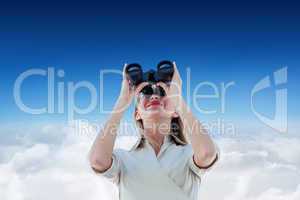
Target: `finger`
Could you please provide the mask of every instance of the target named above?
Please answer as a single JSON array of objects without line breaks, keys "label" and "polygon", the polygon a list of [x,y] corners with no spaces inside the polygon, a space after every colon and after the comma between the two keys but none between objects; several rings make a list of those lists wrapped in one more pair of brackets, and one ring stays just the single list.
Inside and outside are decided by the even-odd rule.
[{"label": "finger", "polygon": [[123,69],[122,74],[125,79],[126,76],[126,71],[127,63],[125,63],[123,67]]},{"label": "finger", "polygon": [[175,61],[173,61],[174,71],[176,73],[178,73],[178,69]]},{"label": "finger", "polygon": [[139,93],[142,89],[143,88],[150,83],[147,82],[143,82],[141,83],[136,87],[135,91],[135,95],[138,95]]},{"label": "finger", "polygon": [[126,72],[126,68],[128,65],[126,62],[123,67],[123,73],[122,71],[123,76],[123,80],[128,87],[130,87],[130,91],[134,90],[133,89],[133,87],[131,87],[131,81],[132,80],[128,79]]},{"label": "finger", "polygon": [[174,67],[174,71],[177,76],[180,77],[178,68],[175,61],[173,63]]},{"label": "finger", "polygon": [[173,61],[173,64],[175,68],[177,68],[176,63],[177,62]]},{"label": "finger", "polygon": [[181,81],[181,78],[176,64],[174,60],[173,64],[174,66],[174,71],[173,80],[176,76],[177,79]]},{"label": "finger", "polygon": [[160,81],[155,84],[164,88],[167,88],[168,87],[167,84],[161,81]]},{"label": "finger", "polygon": [[162,87],[165,91],[168,95],[169,90],[169,86],[168,88],[167,84],[165,84],[165,83],[160,81],[160,82],[157,83],[157,85]]}]

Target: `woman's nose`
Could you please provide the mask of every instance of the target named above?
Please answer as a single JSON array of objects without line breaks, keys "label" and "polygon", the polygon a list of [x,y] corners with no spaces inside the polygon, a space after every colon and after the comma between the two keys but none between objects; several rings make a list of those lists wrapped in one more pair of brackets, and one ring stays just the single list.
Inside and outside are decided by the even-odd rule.
[{"label": "woman's nose", "polygon": [[159,100],[160,98],[158,95],[155,94],[151,95],[150,101],[151,99],[151,101],[154,100]]}]

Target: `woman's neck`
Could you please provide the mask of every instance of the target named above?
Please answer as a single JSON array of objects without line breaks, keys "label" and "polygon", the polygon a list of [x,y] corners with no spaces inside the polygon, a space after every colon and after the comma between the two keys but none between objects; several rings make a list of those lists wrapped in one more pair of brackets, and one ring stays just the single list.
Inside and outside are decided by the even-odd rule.
[{"label": "woman's neck", "polygon": [[149,143],[150,143],[154,150],[156,154],[156,156],[159,152],[162,145],[164,141],[164,137],[170,133],[170,126],[171,120],[166,119],[164,120],[162,119],[158,121],[156,120],[143,120],[144,132],[143,132],[145,137]]},{"label": "woman's neck", "polygon": [[159,152],[164,141],[164,135],[146,135],[145,133],[145,137],[148,142],[152,147],[154,150],[156,155],[158,155]]}]

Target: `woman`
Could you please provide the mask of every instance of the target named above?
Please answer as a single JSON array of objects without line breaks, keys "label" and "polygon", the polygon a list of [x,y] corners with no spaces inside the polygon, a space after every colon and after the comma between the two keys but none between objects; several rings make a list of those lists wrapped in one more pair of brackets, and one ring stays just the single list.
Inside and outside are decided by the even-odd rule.
[{"label": "woman", "polygon": [[[218,149],[210,137],[202,127],[201,124],[189,109],[183,99],[181,93],[181,88],[182,82],[175,63],[174,62],[175,71],[170,86],[161,82],[157,83],[150,83],[144,82],[132,89],[124,71],[121,92],[110,117],[99,135],[96,139],[90,151],[90,164],[92,168],[96,173],[109,179],[118,184],[119,190],[119,195],[121,200],[143,200],[147,199],[166,200],[170,199],[187,200],[197,200],[199,195],[199,188],[202,176],[218,159],[219,155]],[[140,138],[131,150],[114,149],[115,140],[118,127],[123,114],[135,97],[136,101],[136,107],[134,116],[140,131]]]}]

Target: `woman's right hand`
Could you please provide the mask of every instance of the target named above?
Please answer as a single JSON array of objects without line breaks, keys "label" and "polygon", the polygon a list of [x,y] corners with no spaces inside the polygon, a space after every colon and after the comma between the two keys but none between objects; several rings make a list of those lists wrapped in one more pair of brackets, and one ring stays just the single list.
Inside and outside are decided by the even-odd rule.
[{"label": "woman's right hand", "polygon": [[127,108],[130,105],[134,95],[134,91],[132,87],[130,85],[130,80],[127,79],[126,73],[125,71],[127,64],[125,64],[123,68],[122,79],[122,81],[120,93],[118,98],[116,107],[123,110]]},{"label": "woman's right hand", "polygon": [[127,64],[125,64],[123,68],[123,72],[122,74],[123,78],[121,88],[120,93],[118,98],[116,107],[118,111],[123,111],[127,109],[131,103],[135,95],[137,95],[142,88],[148,83],[144,82],[138,85],[138,87],[132,86],[130,84],[130,80],[127,78],[125,69],[126,69]]}]

